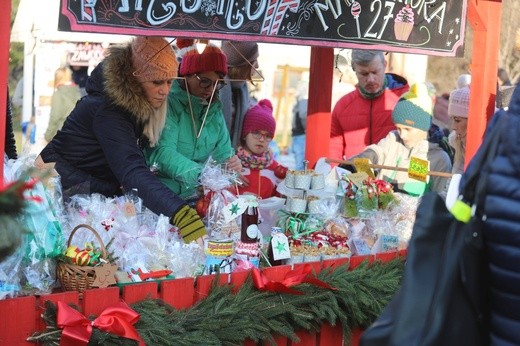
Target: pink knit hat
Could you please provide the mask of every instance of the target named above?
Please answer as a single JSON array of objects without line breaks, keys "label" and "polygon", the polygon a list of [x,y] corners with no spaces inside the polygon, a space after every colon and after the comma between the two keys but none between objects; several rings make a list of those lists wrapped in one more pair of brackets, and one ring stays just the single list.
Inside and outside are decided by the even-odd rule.
[{"label": "pink knit hat", "polygon": [[194,45],[190,47],[182,48],[183,52],[182,59],[180,65],[180,70],[179,72],[180,76],[185,76],[198,73],[212,71],[226,75],[228,70],[227,67],[227,59],[225,54],[216,46],[210,43],[208,43],[202,53],[199,53],[196,46]]},{"label": "pink knit hat", "polygon": [[453,117],[453,116],[466,118],[468,117],[469,105],[470,88],[467,86],[462,88],[453,90],[450,94],[449,100],[448,111],[449,116]]},{"label": "pink knit hat", "polygon": [[264,131],[268,132],[271,137],[274,137],[275,132],[276,128],[276,122],[273,116],[273,107],[271,102],[267,99],[261,99],[256,105],[252,107],[246,112],[242,132],[242,138],[245,138],[249,133],[257,131]]},{"label": "pink knit hat", "polygon": [[145,82],[174,79],[177,75],[178,63],[173,49],[166,39],[159,37],[149,37],[139,36],[134,39],[131,44],[132,54],[132,64],[135,70],[132,74],[141,82]]}]

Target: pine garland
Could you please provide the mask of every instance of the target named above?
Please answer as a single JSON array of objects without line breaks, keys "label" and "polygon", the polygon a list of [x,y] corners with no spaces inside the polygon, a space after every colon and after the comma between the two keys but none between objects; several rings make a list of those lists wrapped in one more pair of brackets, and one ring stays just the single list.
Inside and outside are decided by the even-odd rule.
[{"label": "pine garland", "polygon": [[[348,271],[347,265],[334,268],[326,268],[315,276],[338,290],[330,290],[308,284],[301,284],[293,288],[305,293],[301,295],[282,294],[256,290],[250,276],[236,293],[232,293],[232,287],[228,285],[220,286],[216,279],[207,297],[193,306],[185,310],[177,310],[160,300],[147,299],[131,306],[140,316],[140,320],[135,326],[138,332],[147,345],[178,345],[182,346],[201,345],[242,345],[245,339],[250,339],[256,342],[265,340],[275,345],[273,335],[285,336],[295,342],[299,341],[295,332],[299,330],[318,331],[322,324],[341,325],[346,337],[350,336],[352,329],[357,328],[365,329],[374,321],[399,287],[403,270],[403,257],[385,263],[378,261],[370,264],[366,261],[352,271]],[[56,327],[56,307],[49,301],[43,317],[48,326],[45,331],[36,333],[27,340],[45,345],[59,345],[61,330]],[[95,328],[88,345],[136,345],[135,341],[104,333]]]}]

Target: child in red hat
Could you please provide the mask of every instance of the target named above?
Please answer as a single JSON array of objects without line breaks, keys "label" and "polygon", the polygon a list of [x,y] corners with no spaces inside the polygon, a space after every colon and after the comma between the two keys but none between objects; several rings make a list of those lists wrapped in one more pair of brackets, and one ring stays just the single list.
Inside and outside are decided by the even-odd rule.
[{"label": "child in red hat", "polygon": [[285,167],[274,160],[272,151],[270,150],[269,145],[274,136],[276,127],[276,122],[273,116],[273,108],[271,102],[267,99],[263,99],[247,111],[245,117],[241,135],[241,141],[242,145],[237,148],[237,155],[240,159],[242,164],[242,176],[247,179],[248,183],[238,189],[240,194],[251,193],[263,198],[268,198],[277,195],[276,188],[277,184],[286,177],[287,167]]}]

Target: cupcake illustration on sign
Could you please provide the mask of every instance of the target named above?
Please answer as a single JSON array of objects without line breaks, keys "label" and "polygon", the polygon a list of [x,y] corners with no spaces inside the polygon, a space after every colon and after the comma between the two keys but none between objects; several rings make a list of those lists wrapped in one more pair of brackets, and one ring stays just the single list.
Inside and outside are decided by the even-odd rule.
[{"label": "cupcake illustration on sign", "polygon": [[402,41],[407,41],[413,28],[414,24],[414,15],[413,11],[408,4],[400,10],[396,16],[394,24],[394,31],[396,39]]}]

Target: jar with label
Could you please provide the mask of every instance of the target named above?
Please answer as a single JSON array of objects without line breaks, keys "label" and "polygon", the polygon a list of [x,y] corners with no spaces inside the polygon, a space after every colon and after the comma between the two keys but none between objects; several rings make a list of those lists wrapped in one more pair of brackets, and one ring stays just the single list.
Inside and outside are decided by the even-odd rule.
[{"label": "jar with label", "polygon": [[247,196],[247,208],[244,212],[241,217],[241,242],[246,243],[254,243],[259,241],[259,232],[258,223],[259,219],[258,208],[258,202],[255,196]]}]

